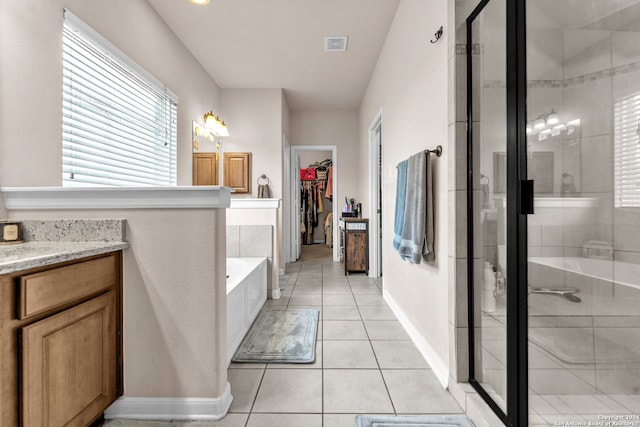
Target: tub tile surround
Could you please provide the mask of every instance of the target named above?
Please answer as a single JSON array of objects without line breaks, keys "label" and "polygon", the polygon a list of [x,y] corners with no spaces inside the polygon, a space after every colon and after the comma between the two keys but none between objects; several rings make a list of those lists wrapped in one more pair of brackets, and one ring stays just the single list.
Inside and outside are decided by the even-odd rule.
[{"label": "tub tile surround", "polygon": [[227,257],[265,257],[268,259],[267,264],[267,290],[269,299],[277,297],[274,293],[272,286],[274,275],[274,247],[273,243],[274,239],[274,229],[272,225],[227,225],[227,240],[226,244],[227,252]]}]

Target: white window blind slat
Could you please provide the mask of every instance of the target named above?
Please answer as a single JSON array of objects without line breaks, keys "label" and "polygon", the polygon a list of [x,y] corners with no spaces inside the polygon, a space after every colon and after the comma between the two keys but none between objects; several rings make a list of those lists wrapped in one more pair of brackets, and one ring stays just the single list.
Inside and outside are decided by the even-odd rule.
[{"label": "white window blind slat", "polygon": [[66,9],[63,33],[63,186],[167,186],[176,185],[177,151],[177,97],[156,79],[67,10]]}]

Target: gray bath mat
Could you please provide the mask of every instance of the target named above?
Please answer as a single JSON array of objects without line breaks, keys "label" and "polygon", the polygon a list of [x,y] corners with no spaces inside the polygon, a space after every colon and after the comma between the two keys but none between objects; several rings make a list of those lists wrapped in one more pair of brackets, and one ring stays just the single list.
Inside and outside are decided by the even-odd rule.
[{"label": "gray bath mat", "polygon": [[379,416],[359,415],[356,418],[356,427],[398,427],[402,426],[419,427],[475,427],[468,417],[461,415],[438,415],[416,416],[387,416],[383,415]]},{"label": "gray bath mat", "polygon": [[242,342],[232,360],[233,362],[254,363],[313,363],[315,359],[315,344],[318,325],[319,311],[312,309],[297,309],[293,310],[262,310]]}]

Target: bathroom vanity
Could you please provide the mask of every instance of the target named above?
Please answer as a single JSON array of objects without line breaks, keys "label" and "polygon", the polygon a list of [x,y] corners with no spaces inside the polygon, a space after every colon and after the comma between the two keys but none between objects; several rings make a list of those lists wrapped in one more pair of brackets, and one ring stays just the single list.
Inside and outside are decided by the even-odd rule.
[{"label": "bathroom vanity", "polygon": [[122,392],[122,249],[128,245],[124,242],[115,243],[97,242],[34,242],[0,247],[0,423],[3,427],[49,425],[88,425],[100,418],[103,412]]}]

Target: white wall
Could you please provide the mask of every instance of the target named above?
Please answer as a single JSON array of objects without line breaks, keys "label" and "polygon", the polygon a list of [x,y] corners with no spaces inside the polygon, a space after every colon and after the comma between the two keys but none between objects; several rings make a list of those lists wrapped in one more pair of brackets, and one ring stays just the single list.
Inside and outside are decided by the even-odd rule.
[{"label": "white wall", "polygon": [[251,195],[244,194],[232,195],[237,198],[257,197],[257,178],[263,174],[267,175],[271,182],[272,198],[282,198],[282,140],[283,124],[282,89],[221,89],[220,98],[222,115],[229,129],[230,136],[222,140],[222,148],[224,152],[252,152]]},{"label": "white wall", "polygon": [[[402,0],[368,87],[359,115],[359,183],[358,193],[363,199],[369,195],[368,130],[378,111],[383,110],[383,275],[384,291],[396,302],[399,309],[434,353],[436,363],[440,369],[448,369],[450,348],[448,317],[448,252],[449,216],[447,157],[447,31],[441,41],[435,44],[429,43],[438,27],[447,24],[447,0]],[[439,144],[444,146],[444,155],[431,161],[434,168],[435,236],[436,261],[417,265],[402,261],[392,247],[396,186],[396,164],[423,149],[433,149]],[[364,203],[364,216],[370,216],[370,203]]]},{"label": "white wall", "polygon": [[112,0],[108,2],[93,0],[9,0],[0,3],[0,186],[61,186],[62,160],[61,142],[62,44],[63,7],[66,7],[171,89],[179,97],[178,120],[178,185],[190,185],[192,180],[191,163],[191,124],[194,119],[201,121],[203,112],[219,109],[219,88],[145,0]]},{"label": "white wall", "polygon": [[337,191],[333,199],[338,203],[346,197],[365,200],[358,192],[359,165],[360,149],[358,142],[358,112],[354,110],[293,110],[291,114],[291,146],[336,146],[338,171]]}]

